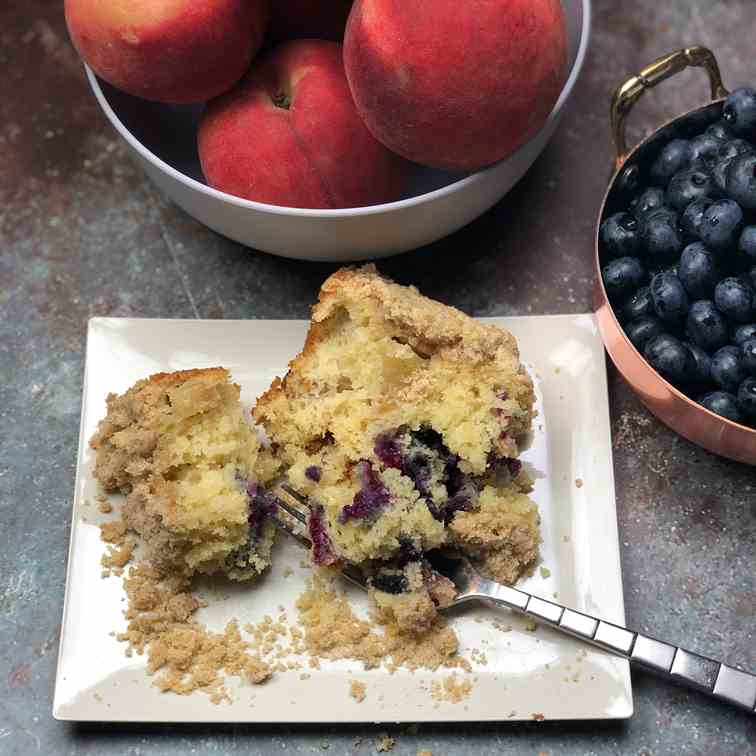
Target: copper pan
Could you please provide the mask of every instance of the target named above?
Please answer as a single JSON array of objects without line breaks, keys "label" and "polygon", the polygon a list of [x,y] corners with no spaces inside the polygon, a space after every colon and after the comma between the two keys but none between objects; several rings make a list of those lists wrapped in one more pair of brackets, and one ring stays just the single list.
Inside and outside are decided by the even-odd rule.
[{"label": "copper pan", "polygon": [[[616,153],[613,174],[602,204],[595,235],[595,278],[594,297],[598,327],[607,350],[615,366],[651,412],[672,429],[690,441],[714,453],[744,463],[756,465],[756,431],[717,415],[699,405],[665,380],[647,363],[625,334],[609,303],[600,273],[598,228],[604,217],[614,211],[619,201],[618,178],[623,167],[643,162],[659,142],[670,137],[671,132],[684,130],[687,124],[699,124],[717,117],[718,108],[728,93],[722,83],[717,62],[711,51],[698,45],[678,51],[657,60],[619,86],[612,99],[610,117]],[[633,106],[646,90],[691,66],[704,68],[709,76],[712,102],[681,115],[665,124],[631,150],[626,149],[625,121]]]}]

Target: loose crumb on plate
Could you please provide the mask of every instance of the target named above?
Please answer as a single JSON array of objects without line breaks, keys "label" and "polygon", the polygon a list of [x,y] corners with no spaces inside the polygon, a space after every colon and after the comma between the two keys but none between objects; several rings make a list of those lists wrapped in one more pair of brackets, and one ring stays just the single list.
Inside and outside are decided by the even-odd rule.
[{"label": "loose crumb on plate", "polygon": [[110,513],[114,510],[108,499],[105,495],[101,494],[96,497],[98,505],[98,509],[101,513],[105,514]]},{"label": "loose crumb on plate", "polygon": [[356,680],[351,680],[349,687],[349,695],[353,698],[359,703],[365,700],[366,696],[366,687],[364,683],[360,681]]},{"label": "loose crumb on plate", "polygon": [[469,697],[472,688],[472,684],[470,680],[458,680],[456,674],[453,674],[448,676],[441,681],[433,681],[431,689],[431,694],[434,700],[439,701],[447,701],[453,703],[458,703]]},{"label": "loose crumb on plate", "polygon": [[118,545],[122,545],[125,541],[126,537],[127,529],[126,525],[120,520],[115,520],[102,523],[100,527],[101,540],[107,543]]},{"label": "loose crumb on plate", "polygon": [[433,756],[433,752],[429,749],[422,749],[417,752],[417,756]]},{"label": "loose crumb on plate", "polygon": [[551,570],[544,566],[540,566],[540,576],[545,579],[550,577],[551,575]]},{"label": "loose crumb on plate", "polygon": [[584,483],[582,479],[583,478],[578,478],[575,480],[575,484],[577,488],[582,488]]},{"label": "loose crumb on plate", "polygon": [[376,744],[376,752],[382,753],[392,751],[396,743],[395,739],[386,734],[380,735]]}]

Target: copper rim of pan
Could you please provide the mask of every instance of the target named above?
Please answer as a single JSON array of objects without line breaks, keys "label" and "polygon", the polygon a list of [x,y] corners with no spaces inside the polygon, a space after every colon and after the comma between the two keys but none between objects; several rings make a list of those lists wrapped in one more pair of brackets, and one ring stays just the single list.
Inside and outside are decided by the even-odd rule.
[{"label": "copper rim of pan", "polygon": [[[687,439],[714,452],[742,462],[756,464],[756,430],[713,413],[684,394],[653,369],[628,338],[618,320],[610,303],[602,281],[599,251],[599,226],[621,170],[651,141],[663,130],[723,101],[728,93],[722,83],[718,65],[712,52],[704,47],[696,46],[677,51],[655,61],[617,88],[613,96],[610,115],[616,153],[613,173],[601,205],[594,235],[595,303],[598,325],[607,350],[619,371],[641,398],[652,413]],[[712,99],[704,105],[692,109],[666,122],[630,150],[626,149],[625,120],[631,109],[645,91],[690,66],[704,67],[709,77]],[[729,440],[724,449],[714,434],[702,433],[700,422],[704,417],[713,425],[728,430]],[[667,407],[660,406],[671,399],[678,412],[667,412]],[[737,444],[738,439],[746,440],[747,448],[738,451]],[[658,401],[652,402],[647,398],[655,394]],[[663,388],[667,396],[660,395],[658,388]],[[627,373],[637,373],[633,379]]]}]

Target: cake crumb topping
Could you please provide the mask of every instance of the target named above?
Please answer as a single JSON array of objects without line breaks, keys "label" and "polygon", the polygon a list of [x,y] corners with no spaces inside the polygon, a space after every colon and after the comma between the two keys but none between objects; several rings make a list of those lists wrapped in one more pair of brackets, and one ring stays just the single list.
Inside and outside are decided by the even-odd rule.
[{"label": "cake crumb topping", "polygon": [[353,698],[359,703],[365,700],[366,696],[366,687],[364,683],[357,680],[351,680],[349,687],[349,695]]},{"label": "cake crumb topping", "polygon": [[472,689],[472,682],[469,680],[458,680],[457,675],[453,674],[446,677],[441,681],[433,681],[431,689],[431,694],[434,700],[439,701],[447,701],[453,703],[458,703],[469,697]]}]

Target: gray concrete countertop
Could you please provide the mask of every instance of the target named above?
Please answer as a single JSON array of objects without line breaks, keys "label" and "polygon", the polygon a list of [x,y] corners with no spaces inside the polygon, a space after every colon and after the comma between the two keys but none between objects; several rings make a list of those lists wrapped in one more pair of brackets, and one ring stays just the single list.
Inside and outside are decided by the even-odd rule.
[{"label": "gray concrete countertop", "polygon": [[[407,755],[427,747],[435,754],[756,754],[756,718],[640,674],[634,676],[635,715],[627,722],[371,727],[71,725],[52,720],[51,707],[64,586],[87,318],[96,315],[201,318],[306,317],[318,287],[334,266],[288,261],[257,253],[218,237],[163,200],[129,160],[87,90],[80,65],[67,40],[60,0],[5,1],[0,8],[0,445],[0,754],[171,754],[374,753],[377,735],[386,731],[397,739],[393,753]],[[559,131],[525,179],[502,203],[464,230],[431,247],[381,263],[380,269],[474,315],[584,312],[591,308],[592,229],[609,170],[608,95],[617,82],[664,52],[699,42],[717,51],[727,85],[756,81],[756,4],[748,0],[596,1],[591,52]],[[755,669],[756,557],[756,470],[712,456],[682,440],[650,416],[610,366],[611,413],[627,623],[714,656]],[[681,74],[644,101],[632,119],[634,136],[707,97],[702,72]]]}]

